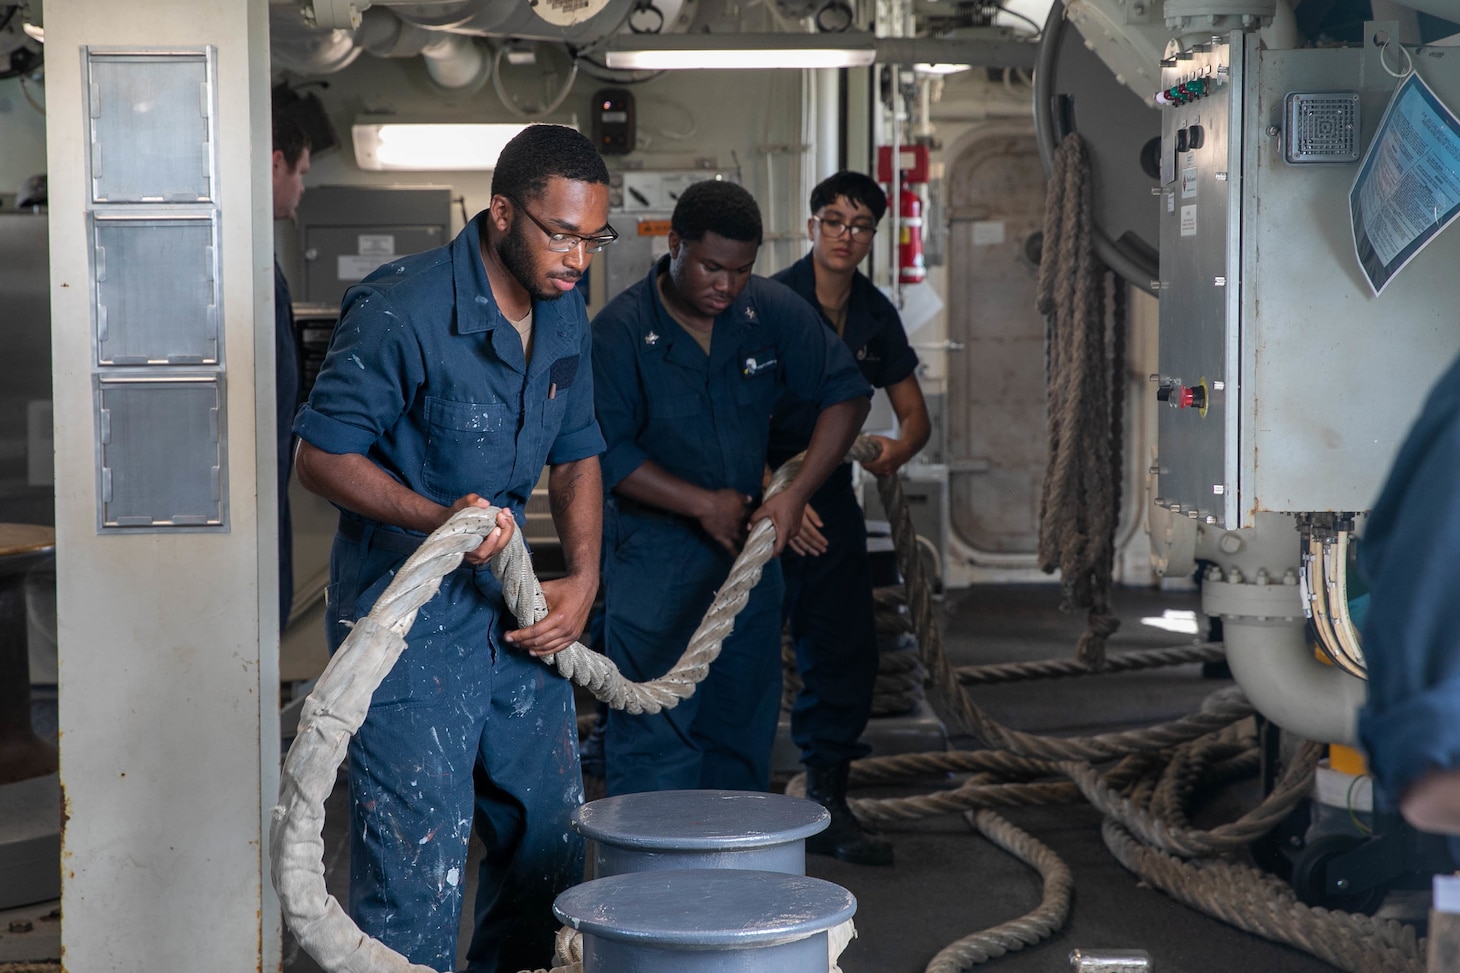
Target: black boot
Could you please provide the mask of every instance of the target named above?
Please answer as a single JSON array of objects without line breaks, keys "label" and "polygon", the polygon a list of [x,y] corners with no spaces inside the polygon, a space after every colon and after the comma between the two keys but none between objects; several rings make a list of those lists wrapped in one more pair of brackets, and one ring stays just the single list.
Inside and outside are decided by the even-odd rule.
[{"label": "black boot", "polygon": [[807,796],[830,811],[831,821],[827,829],[806,839],[806,851],[813,854],[831,855],[840,860],[855,864],[885,866],[893,864],[893,849],[890,842],[874,836],[863,829],[855,817],[846,800],[849,764],[842,763],[830,768],[806,768]]}]

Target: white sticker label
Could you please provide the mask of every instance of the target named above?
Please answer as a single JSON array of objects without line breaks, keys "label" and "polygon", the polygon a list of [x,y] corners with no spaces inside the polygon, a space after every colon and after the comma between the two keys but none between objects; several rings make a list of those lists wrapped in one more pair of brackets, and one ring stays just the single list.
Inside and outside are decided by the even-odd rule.
[{"label": "white sticker label", "polygon": [[393,234],[360,234],[358,238],[357,253],[363,256],[367,255],[376,256],[393,256],[395,252],[395,239]]},{"label": "white sticker label", "polygon": [[384,264],[389,263],[397,259],[393,253],[383,255],[339,255],[337,259],[337,278],[341,281],[348,281],[353,282],[361,280],[370,273]]},{"label": "white sticker label", "polygon": [[1004,243],[1006,239],[1005,221],[974,221],[972,225],[972,241],[974,245],[999,245]]},{"label": "white sticker label", "polygon": [[1197,204],[1181,205],[1180,212],[1180,235],[1184,237],[1197,235]]},{"label": "white sticker label", "polygon": [[1198,188],[1198,169],[1194,165],[1182,169],[1181,180],[1181,195],[1183,199],[1196,197]]}]

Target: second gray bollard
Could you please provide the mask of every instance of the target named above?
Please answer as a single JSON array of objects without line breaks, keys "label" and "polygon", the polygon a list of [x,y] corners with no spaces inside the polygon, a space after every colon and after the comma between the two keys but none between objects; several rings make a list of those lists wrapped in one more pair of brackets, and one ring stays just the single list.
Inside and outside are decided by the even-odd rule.
[{"label": "second gray bollard", "polygon": [[849,892],[829,882],[800,875],[733,868],[641,871],[596,879],[560,894],[553,909],[560,920],[583,933],[583,973],[826,973],[828,966],[828,931],[852,918],[857,902]]}]

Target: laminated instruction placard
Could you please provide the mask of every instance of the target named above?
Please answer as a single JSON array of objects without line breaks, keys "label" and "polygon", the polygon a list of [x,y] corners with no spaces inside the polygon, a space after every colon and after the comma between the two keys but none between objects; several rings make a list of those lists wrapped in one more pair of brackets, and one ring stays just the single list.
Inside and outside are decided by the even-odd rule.
[{"label": "laminated instruction placard", "polygon": [[1460,122],[1416,73],[1410,73],[1397,89],[1364,156],[1349,196],[1355,251],[1361,267],[1375,296],[1460,213]]}]

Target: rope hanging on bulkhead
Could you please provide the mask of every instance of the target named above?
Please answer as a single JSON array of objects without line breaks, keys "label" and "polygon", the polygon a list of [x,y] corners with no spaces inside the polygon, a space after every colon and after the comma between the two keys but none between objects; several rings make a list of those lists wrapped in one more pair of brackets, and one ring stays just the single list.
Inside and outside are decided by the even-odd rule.
[{"label": "rope hanging on bulkhead", "polygon": [[1124,285],[1116,279],[1112,313],[1106,318],[1104,266],[1093,253],[1090,170],[1085,144],[1072,132],[1057,148],[1047,189],[1042,253],[1036,306],[1046,317],[1048,462],[1042,490],[1038,549],[1039,567],[1048,574],[1059,570],[1063,587],[1062,610],[1088,609],[1088,625],[1077,646],[1077,657],[1085,664],[1098,666],[1104,661],[1106,640],[1120,625],[1109,604],[1120,503],[1125,358]]}]

